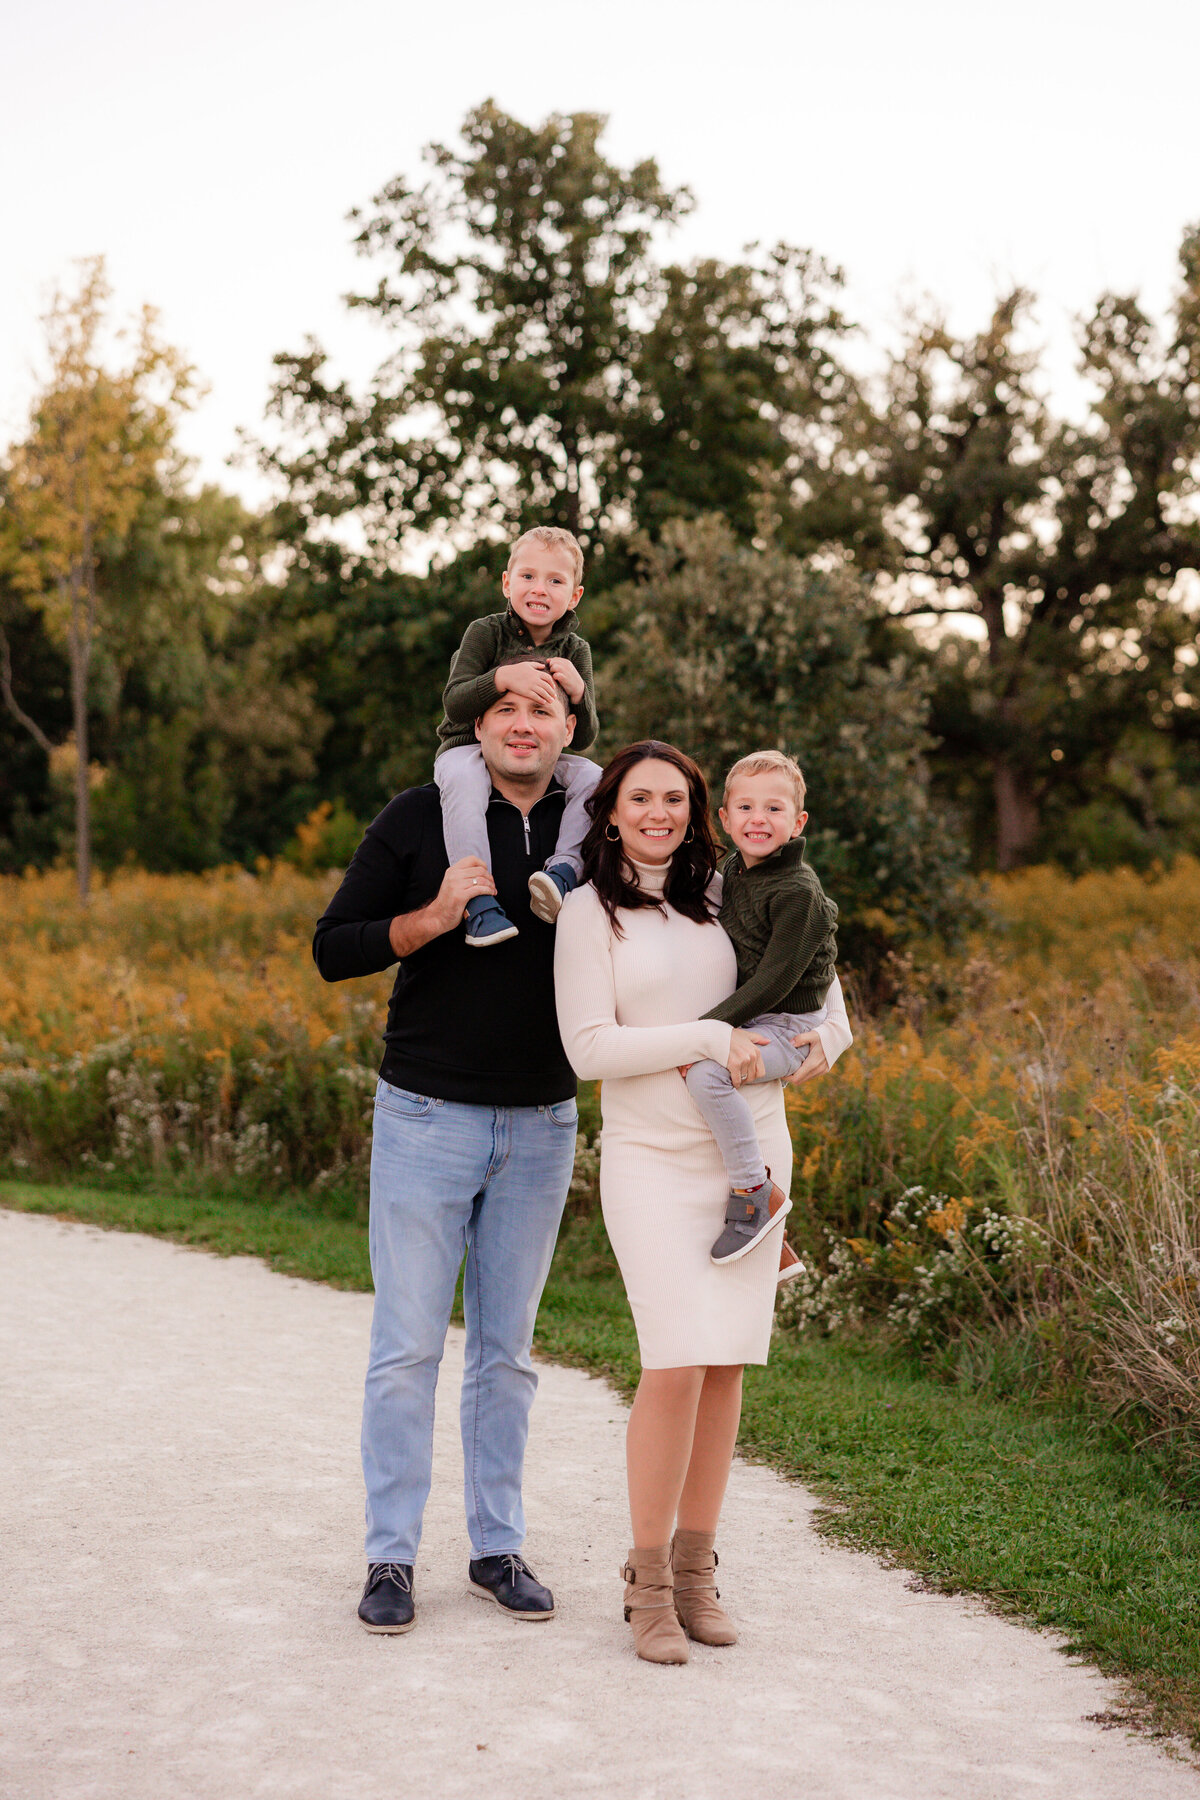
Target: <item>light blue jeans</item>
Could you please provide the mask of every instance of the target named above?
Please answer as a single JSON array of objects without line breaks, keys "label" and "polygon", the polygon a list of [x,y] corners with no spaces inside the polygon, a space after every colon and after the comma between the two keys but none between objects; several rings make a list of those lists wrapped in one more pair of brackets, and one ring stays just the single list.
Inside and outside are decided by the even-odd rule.
[{"label": "light blue jeans", "polygon": [[573,1166],[578,1109],[573,1099],[547,1106],[497,1107],[449,1102],[398,1089],[380,1080],[375,1099],[369,1238],[375,1297],[362,1429],[362,1458],[366,1490],[366,1551],[368,1562],[414,1563],[431,1477],[435,1390],[463,1251],[466,1354],[461,1406],[466,1514],[473,1558],[520,1551],[526,1534],[521,1491],[528,1418],[537,1384],[530,1353],[535,1316],[549,1268]]}]

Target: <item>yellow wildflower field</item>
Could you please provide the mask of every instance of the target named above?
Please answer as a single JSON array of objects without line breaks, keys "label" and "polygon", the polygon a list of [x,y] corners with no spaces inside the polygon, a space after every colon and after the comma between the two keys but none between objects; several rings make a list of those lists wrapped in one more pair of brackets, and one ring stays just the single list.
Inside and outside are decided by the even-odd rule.
[{"label": "yellow wildflower field", "polygon": [[[158,1160],[173,1146],[203,1165],[222,1132],[265,1121],[283,1133],[282,1095],[295,1098],[294,1127],[279,1140],[286,1176],[309,1180],[347,1152],[348,1109],[330,1097],[361,1093],[376,1061],[389,978],[328,986],[310,960],[310,932],[337,878],[304,874],[281,862],[252,875],[237,867],[192,877],[120,872],[99,886],[89,909],[78,908],[69,871],[0,880],[0,1156],[49,1170],[88,1150],[98,1161],[112,1160],[116,1112],[101,1097],[113,1069],[137,1075],[159,1095]],[[1033,1101],[1074,1145],[1103,1124],[1131,1131],[1152,1119],[1165,1093],[1194,1090],[1200,1068],[1200,863],[1185,859],[1149,880],[1125,870],[1073,880],[1043,867],[980,884],[985,924],[956,959],[915,967],[910,991],[887,1017],[855,1020],[857,1043],[834,1077],[792,1093],[801,1187],[859,1191],[920,1177],[959,1186],[1010,1138]],[[1169,1135],[1179,1127],[1168,1111],[1152,1128]]]},{"label": "yellow wildflower field", "polygon": [[[1037,1316],[1049,1289],[1037,1271],[1053,1261],[1053,1291],[1094,1322],[1088,1294],[1105,1297],[1107,1343],[1124,1319],[1125,1349],[1095,1363],[1112,1404],[1153,1409],[1145,1385],[1162,1399],[1163,1430],[1179,1425],[1180,1393],[1200,1393],[1200,1113],[1200,863],[1186,859],[1146,877],[1124,870],[1072,879],[1043,867],[978,883],[980,925],[957,955],[914,956],[902,972],[898,1004],[872,1019],[854,1007],[856,1043],[831,1077],[788,1092],[796,1151],[793,1222],[813,1269],[784,1308],[794,1322],[827,1328],[877,1310],[917,1342],[947,1341],[971,1325]],[[77,907],[70,871],[0,880],[0,1170],[13,1175],[214,1183],[248,1194],[300,1189],[325,1208],[362,1211],[371,1101],[390,975],[327,987],[310,956],[311,930],[337,880],[280,865],[171,877],[123,871],[100,884],[86,912]],[[594,1106],[587,1106],[576,1191],[595,1192]]]}]

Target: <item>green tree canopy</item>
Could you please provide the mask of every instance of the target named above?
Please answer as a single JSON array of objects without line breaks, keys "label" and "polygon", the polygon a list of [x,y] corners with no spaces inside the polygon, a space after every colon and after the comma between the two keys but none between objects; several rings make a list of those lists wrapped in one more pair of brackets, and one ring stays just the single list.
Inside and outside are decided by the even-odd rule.
[{"label": "green tree canopy", "polygon": [[[191,402],[194,376],[178,352],[159,338],[154,310],[144,308],[133,332],[131,354],[117,359],[105,355],[110,293],[101,258],[83,262],[77,293],[56,295],[45,320],[50,372],[33,405],[28,435],[10,451],[3,473],[4,510],[0,520],[0,556],[10,583],[43,618],[48,635],[66,647],[70,676],[76,807],[75,849],[80,898],[88,899],[91,859],[91,788],[89,742],[89,690],[96,639],[112,624],[113,598],[99,580],[101,558],[120,553],[146,491],[170,453],[180,412]],[[49,756],[54,747],[43,726],[16,698],[10,646],[0,620],[0,692],[7,710]]]},{"label": "green tree canopy", "polygon": [[1044,810],[1063,790],[1094,791],[1098,762],[1147,731],[1192,730],[1190,683],[1197,621],[1180,602],[1179,576],[1200,566],[1200,235],[1200,228],[1185,235],[1181,252],[1182,280],[1168,332],[1162,336],[1132,296],[1105,295],[1081,326],[1081,369],[1090,389],[1090,412],[1080,423],[1055,417],[1044,398],[1037,356],[1019,344],[1030,296],[1016,291],[999,305],[988,329],[974,338],[955,339],[936,321],[916,330],[892,369],[880,430],[879,473],[891,500],[902,551],[906,618],[976,618],[984,630],[981,652],[953,647],[951,692],[942,727],[950,750],[985,762],[990,775],[997,864],[1009,868],[1036,849]]},{"label": "green tree canopy", "polygon": [[873,973],[888,950],[921,935],[953,931],[962,857],[944,814],[931,802],[927,764],[928,682],[903,633],[887,618],[862,578],[841,562],[793,558],[769,535],[758,549],[738,541],[725,521],[714,516],[666,526],[659,542],[643,542],[641,578],[627,595],[628,621],[618,653],[602,670],[604,750],[648,736],[676,743],[698,759],[719,797],[730,764],[755,748],[778,748],[795,757],[809,775],[810,857],[842,912],[842,943],[859,970]]},{"label": "green tree canopy", "polygon": [[[345,568],[347,543],[365,544],[377,567],[395,566],[396,548],[416,532],[457,551],[543,521],[563,523],[595,551],[680,513],[723,510],[738,530],[751,530],[754,498],[766,475],[776,479],[783,528],[797,540],[853,532],[879,543],[878,508],[832,425],[859,404],[836,352],[847,325],[831,302],[841,277],[810,253],[782,246],[734,266],[708,260],[686,269],[659,263],[655,236],[685,215],[691,197],[664,185],[653,160],[621,169],[599,149],[605,120],[595,114],[556,115],[529,127],[489,102],[466,116],[459,147],[429,146],[427,181],[393,180],[356,219],[358,248],[382,268],[376,286],[349,302],[379,319],[396,347],[362,395],[330,377],[320,346],[280,358],[271,408],[282,438],[263,460],[287,490],[279,527],[309,560]],[[358,534],[329,551],[328,524],[349,515]]]}]

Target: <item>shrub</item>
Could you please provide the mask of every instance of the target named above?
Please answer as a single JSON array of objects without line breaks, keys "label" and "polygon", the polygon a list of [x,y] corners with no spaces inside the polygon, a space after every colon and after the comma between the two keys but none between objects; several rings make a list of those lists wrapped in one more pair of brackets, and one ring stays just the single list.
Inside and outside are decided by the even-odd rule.
[{"label": "shrub", "polygon": [[839,929],[845,958],[873,980],[891,950],[934,935],[953,936],[963,915],[963,857],[946,818],[931,800],[926,766],[928,701],[925,675],[860,578],[847,569],[790,557],[772,543],[756,550],[738,542],[720,517],[666,526],[661,543],[643,545],[643,580],[613,596],[629,615],[620,651],[602,671],[605,741],[608,747],[648,736],[673,741],[697,758],[719,795],[724,774],[737,758],[755,748],[776,747],[798,758],[809,775],[811,823],[808,838],[812,861],[841,912]]}]

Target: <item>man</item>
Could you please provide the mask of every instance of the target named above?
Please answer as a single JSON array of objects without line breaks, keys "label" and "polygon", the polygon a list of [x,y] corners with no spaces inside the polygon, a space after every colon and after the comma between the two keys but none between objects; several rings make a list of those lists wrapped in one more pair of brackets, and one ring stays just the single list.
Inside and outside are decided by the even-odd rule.
[{"label": "man", "polygon": [[[575,729],[559,689],[550,700],[505,692],[475,725],[494,789],[486,818],[493,872],[472,856],[448,866],[434,784],[397,795],[370,826],[317,929],[312,950],[321,975],[331,981],[378,972],[399,958],[376,1097],[371,1175],[370,1252],[376,1293],[362,1427],[368,1575],[357,1616],[369,1631],[398,1634],[414,1626],[413,1570],[430,1483],[435,1388],[463,1250],[467,1345],[461,1407],[471,1589],[524,1621],[553,1617],[553,1597],[524,1564],[521,1486],[528,1417],[537,1383],[530,1354],[534,1322],[571,1178],[576,1130],[575,1080],[558,1035],[553,984],[554,931],[531,912],[528,879],[554,851],[564,800],[552,774]],[[468,899],[494,892],[520,934],[482,958],[467,946],[460,926]]]}]

